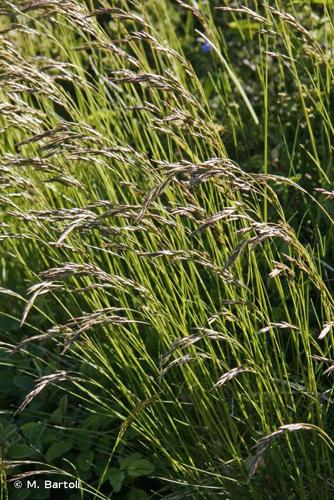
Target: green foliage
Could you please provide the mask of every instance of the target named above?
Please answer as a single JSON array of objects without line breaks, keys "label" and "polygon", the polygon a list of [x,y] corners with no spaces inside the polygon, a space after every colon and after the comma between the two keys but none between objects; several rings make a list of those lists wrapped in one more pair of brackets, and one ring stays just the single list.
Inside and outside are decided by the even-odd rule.
[{"label": "green foliage", "polygon": [[[212,498],[250,499],[271,498],[332,499],[334,494],[332,389],[334,296],[333,291],[333,156],[334,6],[332,2],[290,1],[205,2],[73,0],[34,3],[21,0],[0,4],[0,400],[1,500],[7,500],[6,477],[80,479],[79,492],[57,491],[57,498],[81,499]],[[16,489],[8,482],[11,500],[52,498],[52,491]]]},{"label": "green foliage", "polygon": [[[150,476],[153,474],[155,468],[153,463],[146,459],[139,453],[134,453],[124,456],[119,459],[119,467],[109,467],[104,475],[104,480],[109,482],[113,489],[114,493],[118,493],[126,486],[130,486],[135,478]],[[132,498],[136,491],[140,497],[146,498],[145,493],[135,488],[136,489],[131,489],[126,498]]]}]

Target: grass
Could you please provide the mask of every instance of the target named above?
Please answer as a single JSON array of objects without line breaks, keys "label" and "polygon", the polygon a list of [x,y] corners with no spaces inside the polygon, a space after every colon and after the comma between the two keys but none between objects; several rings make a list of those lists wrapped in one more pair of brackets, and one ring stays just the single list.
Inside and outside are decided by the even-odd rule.
[{"label": "grass", "polygon": [[[8,477],[24,477],[46,467],[82,479],[86,497],[105,498],[113,492],[115,498],[270,498],[331,499],[334,491],[332,424],[333,230],[333,56],[334,43],[332,2],[235,2],[153,2],[49,0],[38,2],[24,0],[0,5],[1,185],[1,293],[2,367],[37,380],[19,403],[9,398],[4,414],[47,425],[43,440],[33,448],[22,424],[17,442],[1,440]],[[72,446],[56,455],[53,428]],[[76,433],[83,428],[92,448],[81,448]],[[21,464],[16,446],[25,443],[31,449]],[[89,470],[80,469],[84,451]]]}]

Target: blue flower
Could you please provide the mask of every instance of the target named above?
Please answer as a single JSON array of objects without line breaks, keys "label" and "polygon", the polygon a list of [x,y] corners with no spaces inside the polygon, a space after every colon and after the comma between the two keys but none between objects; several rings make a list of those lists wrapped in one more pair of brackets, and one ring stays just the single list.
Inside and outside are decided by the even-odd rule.
[{"label": "blue flower", "polygon": [[209,53],[212,49],[213,48],[210,42],[209,41],[205,41],[204,44],[203,42],[201,48],[204,53]]}]

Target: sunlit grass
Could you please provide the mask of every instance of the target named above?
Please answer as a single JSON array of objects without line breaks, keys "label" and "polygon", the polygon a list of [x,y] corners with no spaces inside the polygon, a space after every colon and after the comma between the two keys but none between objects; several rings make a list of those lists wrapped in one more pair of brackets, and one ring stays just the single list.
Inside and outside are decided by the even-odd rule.
[{"label": "sunlit grass", "polygon": [[[45,386],[71,381],[65,388],[85,410],[108,418],[115,437],[106,455],[110,465],[120,449],[138,450],[155,463],[155,474],[173,498],[332,498],[334,488],[332,446],[332,383],[323,372],[332,365],[333,298],[330,275],[332,251],[333,91],[333,5],[322,4],[312,11],[311,2],[274,2],[269,6],[250,1],[236,9],[213,2],[198,2],[198,7],[167,2],[101,2],[105,10],[95,12],[93,2],[41,2],[41,7],[33,10],[28,0],[0,7],[2,30],[14,23],[13,31],[4,31],[0,38],[1,83],[0,150],[2,254],[1,291],[3,315],[21,316],[22,328],[10,344],[19,344],[28,357],[31,344],[40,343],[57,354],[57,370],[48,370],[48,359],[35,359],[35,376],[40,382],[22,405],[22,411]],[[196,54],[206,41],[211,74],[206,74],[190,60],[189,45]],[[236,59],[241,43],[245,47],[244,66]],[[104,493],[102,470],[98,488]]]}]

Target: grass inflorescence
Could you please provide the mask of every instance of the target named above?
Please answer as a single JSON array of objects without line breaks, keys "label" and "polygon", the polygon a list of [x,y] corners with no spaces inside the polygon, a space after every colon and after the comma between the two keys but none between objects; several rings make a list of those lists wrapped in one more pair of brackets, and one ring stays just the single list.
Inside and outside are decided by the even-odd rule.
[{"label": "grass inflorescence", "polygon": [[[127,498],[272,498],[331,499],[334,493],[333,452],[333,285],[333,103],[334,5],[330,2],[219,2],[30,0],[2,1],[0,8],[0,134],[1,350],[0,367],[13,366],[19,374],[35,379],[18,403],[9,399],[4,418],[23,418],[17,440],[0,441],[7,477],[16,478],[40,473],[67,474],[82,480],[81,496]],[[36,446],[31,446],[24,417],[38,425],[45,422]],[[63,451],[56,452],[49,429],[55,426],[62,436]],[[62,401],[50,421],[45,393]],[[83,425],[85,437],[75,434]]]}]

